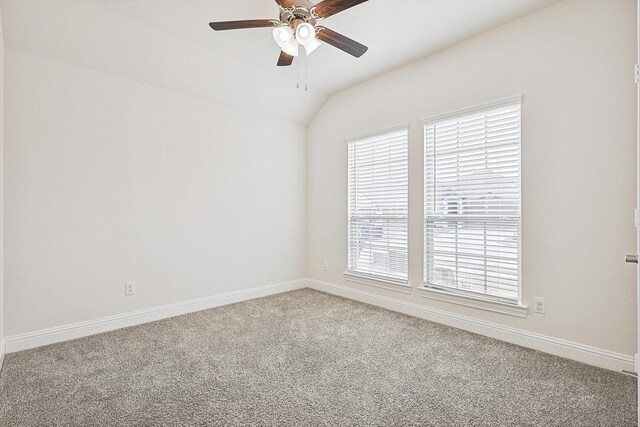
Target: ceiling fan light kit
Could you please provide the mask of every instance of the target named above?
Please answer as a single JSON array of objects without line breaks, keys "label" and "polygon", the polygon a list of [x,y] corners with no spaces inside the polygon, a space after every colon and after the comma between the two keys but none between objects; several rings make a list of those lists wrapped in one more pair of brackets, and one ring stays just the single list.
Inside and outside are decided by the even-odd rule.
[{"label": "ceiling fan light kit", "polygon": [[367,1],[368,0],[324,0],[315,5],[308,0],[275,0],[280,8],[280,20],[254,20],[213,22],[209,24],[212,29],[217,31],[252,28],[273,27],[272,34],[275,42],[281,50],[277,66],[290,66],[294,57],[299,57],[299,46],[303,45],[306,55],[309,55],[322,45],[320,40],[337,48],[355,57],[360,57],[367,51],[367,47],[345,36],[321,26],[316,25],[318,21]]},{"label": "ceiling fan light kit", "polygon": [[322,45],[317,39],[318,38],[314,38],[314,39],[310,41],[304,46],[305,48],[306,54],[309,55]]},{"label": "ceiling fan light kit", "polygon": [[299,46],[298,42],[294,36],[293,31],[290,26],[280,26],[273,29],[273,37],[276,43],[281,49],[284,52],[291,56],[298,57],[298,52]]},{"label": "ceiling fan light kit", "polygon": [[296,29],[296,39],[301,45],[306,46],[313,40],[315,40],[315,30],[313,26],[306,22],[298,25]]}]

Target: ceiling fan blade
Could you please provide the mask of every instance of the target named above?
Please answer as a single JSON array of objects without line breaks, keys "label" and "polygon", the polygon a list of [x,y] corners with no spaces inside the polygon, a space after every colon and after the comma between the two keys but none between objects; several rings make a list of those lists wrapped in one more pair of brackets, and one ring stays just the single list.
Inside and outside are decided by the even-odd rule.
[{"label": "ceiling fan blade", "polygon": [[294,57],[288,54],[281,50],[280,55],[277,64],[277,66],[288,66],[292,64]]},{"label": "ceiling fan blade", "polygon": [[311,11],[317,15],[321,18],[326,18],[333,15],[367,1],[368,0],[324,0],[312,7]]},{"label": "ceiling fan blade", "polygon": [[295,6],[294,0],[275,0],[278,5],[282,8],[285,9],[289,9],[294,6]]},{"label": "ceiling fan blade", "polygon": [[210,27],[214,30],[218,31],[238,29],[258,28],[265,27],[273,27],[279,24],[279,21],[265,19],[263,20],[251,20],[231,21],[213,22],[209,23]]},{"label": "ceiling fan blade", "polygon": [[361,57],[368,49],[368,47],[339,33],[322,26],[316,27],[317,33],[316,37],[320,40],[325,42],[355,57]]}]

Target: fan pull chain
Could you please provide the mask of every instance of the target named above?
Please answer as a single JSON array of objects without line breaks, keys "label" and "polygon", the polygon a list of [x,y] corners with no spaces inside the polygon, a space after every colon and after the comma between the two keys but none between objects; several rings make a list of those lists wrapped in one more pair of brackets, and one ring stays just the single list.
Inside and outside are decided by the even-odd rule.
[{"label": "fan pull chain", "polygon": [[[297,61],[295,61],[296,66],[297,78],[296,89],[300,90],[302,82],[304,84],[304,88],[305,92],[308,92],[308,66],[306,52],[303,51],[299,57]],[[301,83],[301,67],[302,67],[302,74],[304,74],[304,79]]]},{"label": "fan pull chain", "polygon": [[300,61],[295,61],[296,66],[297,78],[296,88],[299,90],[300,88]]},{"label": "fan pull chain", "polygon": [[308,90],[308,66],[306,53],[305,52],[304,59],[304,63],[305,81],[305,92],[309,91]]}]

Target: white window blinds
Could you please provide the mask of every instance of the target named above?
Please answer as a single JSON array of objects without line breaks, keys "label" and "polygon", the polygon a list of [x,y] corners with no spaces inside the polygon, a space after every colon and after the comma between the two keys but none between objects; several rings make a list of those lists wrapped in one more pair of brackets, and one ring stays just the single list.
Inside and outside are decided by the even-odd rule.
[{"label": "white window blinds", "polygon": [[407,244],[408,220],[408,131],[405,127],[348,142],[348,273],[395,282],[406,283],[408,267]]},{"label": "white window blinds", "polygon": [[512,103],[425,123],[425,249],[425,285],[510,302],[520,302],[519,264],[520,256],[520,151],[521,109],[519,100]]}]

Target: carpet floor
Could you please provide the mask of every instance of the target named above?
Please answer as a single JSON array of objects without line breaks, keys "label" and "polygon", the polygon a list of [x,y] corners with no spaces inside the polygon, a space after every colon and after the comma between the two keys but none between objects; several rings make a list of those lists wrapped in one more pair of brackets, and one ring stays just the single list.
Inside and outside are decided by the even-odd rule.
[{"label": "carpet floor", "polygon": [[8,355],[0,377],[0,426],[487,426],[609,426],[613,427],[636,426],[637,392],[634,378],[320,292],[305,289],[217,308]]}]

